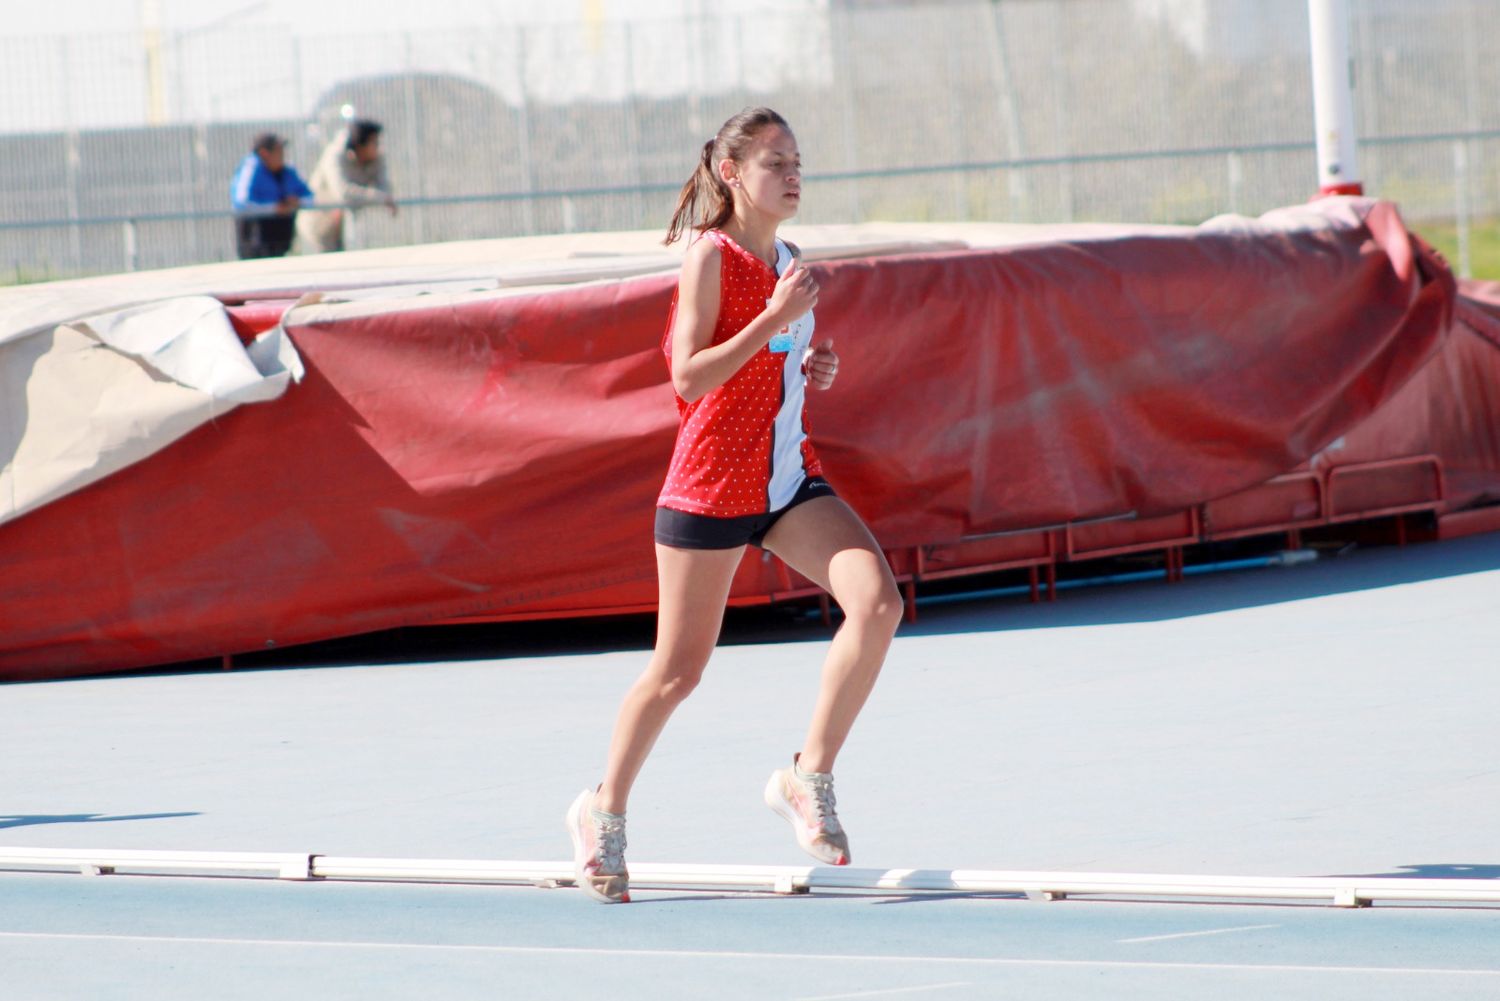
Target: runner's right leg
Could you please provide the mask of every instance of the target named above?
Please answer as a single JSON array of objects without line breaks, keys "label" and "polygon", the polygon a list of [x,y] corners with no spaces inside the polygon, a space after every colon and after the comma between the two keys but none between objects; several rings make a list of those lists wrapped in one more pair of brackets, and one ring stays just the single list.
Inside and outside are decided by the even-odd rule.
[{"label": "runner's right leg", "polygon": [[[726,550],[690,550],[658,545],[659,607],[657,641],[650,663],[625,696],[617,717],[603,782],[586,800],[595,817],[620,818],[620,840],[623,845],[623,822],[628,796],[642,765],[672,712],[695,689],[717,641],[731,584],[744,552],[744,546]],[[598,867],[614,868],[614,858],[579,858],[579,836],[575,834],[575,868],[607,876]],[[628,900],[628,875],[598,886],[603,899]],[[621,874],[626,872],[622,857],[617,864]],[[577,829],[570,811],[570,830]]]}]

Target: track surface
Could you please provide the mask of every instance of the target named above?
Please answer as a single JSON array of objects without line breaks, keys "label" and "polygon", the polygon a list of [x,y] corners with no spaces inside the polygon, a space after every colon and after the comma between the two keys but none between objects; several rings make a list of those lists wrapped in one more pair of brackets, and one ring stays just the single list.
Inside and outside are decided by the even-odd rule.
[{"label": "track surface", "polygon": [[[1500,757],[1494,735],[1500,655],[1500,536],[1362,552],[1298,567],[1072,592],[1045,608],[1014,599],[934,607],[899,635],[880,685],[838,766],[840,804],[859,866],[1293,875],[1363,874],[1500,878]],[[575,891],[473,886],[278,882],[262,879],[0,873],[0,961],[7,999],[723,997],[727,998],[1491,998],[1500,996],[1500,907],[1379,906],[1358,911],[1308,905],[819,893],[803,897],[640,891],[630,907],[592,906]],[[644,662],[641,625],[412,635],[390,651],[285,653],[288,669],[168,674],[6,686],[0,706],[7,761],[0,843],[18,846],[305,852],[365,856],[561,859],[568,849],[560,818],[575,791],[596,780],[618,698]],[[764,618],[733,620],[706,680],[663,735],[631,802],[631,860],[796,865],[803,862],[784,827],[758,800],[765,775],[798,747],[827,633],[815,624],[774,625]]]}]

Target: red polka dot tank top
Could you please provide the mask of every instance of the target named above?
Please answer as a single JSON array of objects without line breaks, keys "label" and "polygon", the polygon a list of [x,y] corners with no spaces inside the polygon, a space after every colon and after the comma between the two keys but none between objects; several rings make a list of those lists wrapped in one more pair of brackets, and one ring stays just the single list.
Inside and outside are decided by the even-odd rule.
[{"label": "red polka dot tank top", "polygon": [[[805,478],[823,473],[812,444],[805,409],[803,357],[812,340],[813,317],[810,311],[779,332],[725,383],[690,403],[677,398],[680,424],[672,459],[657,505],[689,513],[720,517],[735,517],[766,513],[787,505]],[[721,258],[721,291],[719,315],[710,344],[718,344],[735,335],[763,311],[779,276],[792,262],[791,251],[777,239],[778,261],[774,270],[722,232],[710,229],[703,236],[716,242]],[[662,347],[670,367],[672,330],[677,303],[675,294]]]}]

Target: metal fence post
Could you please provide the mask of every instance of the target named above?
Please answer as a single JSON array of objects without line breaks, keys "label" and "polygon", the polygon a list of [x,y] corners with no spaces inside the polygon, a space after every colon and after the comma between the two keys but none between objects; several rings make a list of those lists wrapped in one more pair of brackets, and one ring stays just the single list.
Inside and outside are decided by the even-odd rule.
[{"label": "metal fence post", "polygon": [[[991,62],[996,79],[998,103],[1004,120],[1009,160],[1022,160],[1025,156],[1025,145],[1016,93],[1012,77],[1003,16],[1000,4],[992,1],[990,8],[991,30],[986,37]],[[1011,202],[1009,221],[1022,221],[1030,219],[1027,176],[1022,169],[1013,167],[1005,173]]]},{"label": "metal fence post", "polygon": [[[81,217],[80,202],[80,183],[79,179],[81,164],[80,137],[78,131],[70,128],[67,133],[65,156],[65,171],[68,215],[70,219],[77,220]],[[83,245],[81,228],[75,223],[69,230],[69,246],[75,270],[79,273],[84,272]]]},{"label": "metal fence post", "polygon": [[[1071,100],[1068,75],[1061,61],[1061,56],[1065,47],[1061,8],[1054,4],[1051,9],[1050,37],[1047,47],[1056,90],[1052,97],[1052,120],[1059,152],[1064,156],[1070,154],[1074,146],[1071,134],[1071,121],[1065,110]],[[1059,189],[1061,221],[1071,224],[1076,221],[1076,202],[1074,168],[1071,163],[1062,163],[1055,172]]]},{"label": "metal fence post", "polygon": [[1457,237],[1459,276],[1465,278],[1472,278],[1470,248],[1470,221],[1469,176],[1466,140],[1456,139],[1452,144],[1455,196],[1455,217]]},{"label": "metal fence post", "polygon": [[1239,214],[1243,181],[1243,168],[1242,159],[1238,151],[1230,151],[1226,157],[1226,165],[1228,186],[1229,208],[1231,213]]},{"label": "metal fence post", "polygon": [[[971,159],[962,120],[960,101],[954,100],[948,105],[948,125],[953,144],[953,160],[960,162]],[[966,222],[972,216],[967,188],[969,181],[968,171],[955,169],[952,174],[953,219]],[[962,71],[958,58],[959,49],[955,46],[948,49],[947,71],[948,75],[945,85],[955,91],[958,83],[962,78]]]},{"label": "metal fence post", "polygon": [[535,206],[535,185],[536,175],[530,142],[531,118],[528,95],[527,76],[527,27],[523,24],[518,24],[515,29],[516,35],[516,57],[515,61],[518,87],[518,155],[523,168],[524,187],[527,197],[521,200],[523,221],[522,230],[527,236],[536,233]]},{"label": "metal fence post", "polygon": [[[410,137],[408,151],[409,176],[415,184],[417,197],[428,196],[425,173],[421,168],[420,157],[424,142],[423,120],[415,90],[415,77],[417,66],[413,51],[413,39],[411,31],[403,35],[406,70],[403,81],[403,108]],[[410,223],[413,243],[425,243],[424,212],[410,213]],[[346,218],[352,217],[353,213],[347,210],[343,213]]]},{"label": "metal fence post", "polygon": [[[851,13],[845,7],[836,7],[830,11],[834,30],[831,48],[834,65],[834,78],[840,98],[840,128],[844,159],[844,170],[852,172],[858,170],[860,161],[857,138],[857,113],[854,105],[858,70],[851,41],[855,28]],[[850,178],[842,182],[847,201],[845,210],[849,222],[857,223],[862,221],[858,179]]]},{"label": "metal fence post", "polygon": [[623,54],[623,71],[625,92],[623,96],[625,130],[630,149],[632,174],[637,190],[633,198],[632,227],[642,227],[647,225],[644,197],[639,189],[645,182],[641,153],[640,109],[638,100],[633,47],[634,36],[630,20],[622,21],[620,29]]},{"label": "metal fence post", "polygon": [[128,272],[132,272],[138,269],[138,251],[136,223],[134,219],[126,219],[123,223],[124,268]]}]

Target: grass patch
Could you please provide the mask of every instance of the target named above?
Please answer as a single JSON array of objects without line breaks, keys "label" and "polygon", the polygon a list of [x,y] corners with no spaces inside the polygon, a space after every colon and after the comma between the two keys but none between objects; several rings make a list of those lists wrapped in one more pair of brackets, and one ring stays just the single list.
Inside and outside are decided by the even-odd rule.
[{"label": "grass patch", "polygon": [[[1485,219],[1471,223],[1469,237],[1469,254],[1472,277],[1485,280],[1500,281],[1500,219]],[[1410,226],[1414,231],[1442,253],[1456,274],[1460,271],[1459,245],[1457,227],[1452,223],[1421,223]]]},{"label": "grass patch", "polygon": [[14,268],[0,268],[0,287],[19,285],[56,280],[63,277],[72,277],[53,274],[50,270],[40,271],[18,266]]}]

